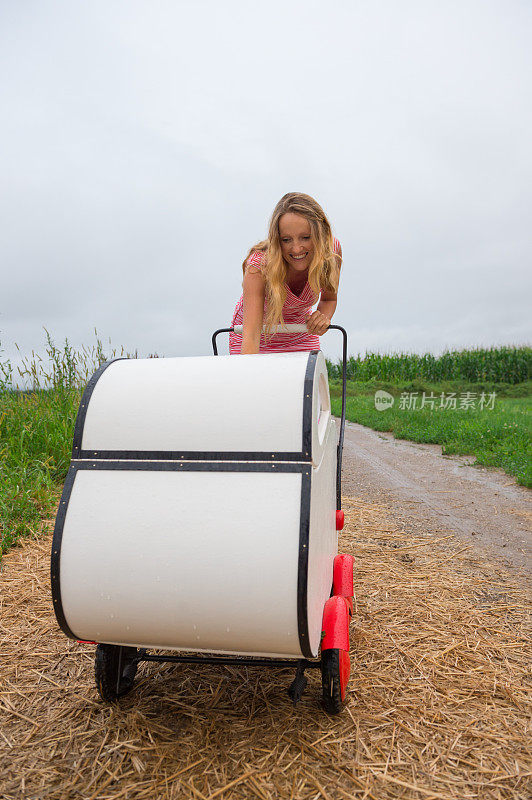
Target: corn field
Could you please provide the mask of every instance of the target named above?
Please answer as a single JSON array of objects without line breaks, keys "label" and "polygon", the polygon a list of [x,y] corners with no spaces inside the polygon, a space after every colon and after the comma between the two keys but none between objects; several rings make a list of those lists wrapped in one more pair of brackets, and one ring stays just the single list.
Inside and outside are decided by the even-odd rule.
[{"label": "corn field", "polygon": [[[426,352],[424,355],[403,353],[384,355],[369,352],[365,356],[349,357],[346,368],[348,380],[367,381],[373,379],[385,381],[423,379],[435,382],[449,380],[472,382],[517,384],[532,378],[532,348],[527,346],[519,347],[495,347],[487,349],[466,349],[458,351],[446,351],[438,357]],[[328,362],[329,378],[341,378],[342,371],[341,362],[336,363]]]}]

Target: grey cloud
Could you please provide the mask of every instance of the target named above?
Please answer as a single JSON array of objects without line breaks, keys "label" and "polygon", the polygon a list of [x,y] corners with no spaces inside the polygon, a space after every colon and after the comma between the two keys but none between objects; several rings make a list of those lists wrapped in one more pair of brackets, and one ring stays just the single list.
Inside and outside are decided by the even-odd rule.
[{"label": "grey cloud", "polygon": [[[328,212],[345,254],[336,321],[350,329],[352,352],[396,348],[416,350],[528,340],[532,244],[528,216],[532,203],[530,6],[526,3],[331,3],[325,13],[321,4],[271,2],[267,14],[247,2],[83,4],[60,2],[2,5],[0,31],[1,100],[8,112],[0,133],[1,231],[0,341],[9,354],[41,347],[43,324],[60,340],[67,336],[77,345],[92,341],[94,326],[118,346],[169,355],[209,353],[211,329],[228,323],[241,290],[241,261],[251,243],[263,237],[273,205],[285,191],[300,190],[314,195]],[[336,357],[340,349],[332,334],[322,340],[325,352]]]}]

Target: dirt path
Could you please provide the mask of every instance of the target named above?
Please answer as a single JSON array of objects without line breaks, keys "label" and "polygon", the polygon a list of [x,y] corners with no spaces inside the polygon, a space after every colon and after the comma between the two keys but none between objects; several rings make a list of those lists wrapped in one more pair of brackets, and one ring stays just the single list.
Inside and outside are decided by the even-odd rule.
[{"label": "dirt path", "polygon": [[442,456],[440,446],[394,439],[392,434],[374,431],[361,425],[347,422],[344,445],[343,491],[348,494],[361,494],[370,501],[384,501],[393,506],[395,516],[409,522],[410,528],[423,526],[426,530],[454,533],[479,552],[489,555],[507,566],[511,564],[529,577],[532,573],[532,492],[518,484],[503,471],[472,466],[474,457]]}]

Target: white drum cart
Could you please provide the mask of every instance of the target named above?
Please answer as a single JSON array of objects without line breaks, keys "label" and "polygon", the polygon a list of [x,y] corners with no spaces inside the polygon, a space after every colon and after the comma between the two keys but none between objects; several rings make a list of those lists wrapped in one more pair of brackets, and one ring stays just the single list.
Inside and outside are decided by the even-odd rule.
[{"label": "white drum cart", "polygon": [[[295,703],[302,696],[307,668],[321,668],[324,706],[331,714],[341,711],[349,675],[349,623],[352,611],[353,557],[337,554],[337,530],[344,526],[341,499],[341,465],[345,415],[345,368],[348,338],[342,327],[329,326],[343,333],[343,376],[342,415],[339,442],[331,412],[326,363],[321,351],[237,356],[217,356],[216,336],[239,328],[221,329],[213,334],[214,357],[118,359],[103,364],[91,378],[83,394],[75,426],[72,460],[57,514],[51,555],[51,579],[54,610],[63,633],[81,643],[97,644],[95,666],[97,688],[105,701],[117,700],[132,688],[139,661],[296,667],[296,676],[288,691]],[[305,326],[284,326],[280,330],[305,331]]]}]

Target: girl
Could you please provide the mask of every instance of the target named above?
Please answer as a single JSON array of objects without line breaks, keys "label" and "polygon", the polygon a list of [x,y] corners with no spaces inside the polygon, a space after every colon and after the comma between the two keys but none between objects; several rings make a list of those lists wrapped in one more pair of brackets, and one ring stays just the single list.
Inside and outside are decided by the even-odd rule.
[{"label": "girl", "polygon": [[[229,348],[231,354],[247,354],[273,352],[320,350],[319,336],[327,330],[337,303],[337,294],[342,254],[339,241],[333,238],[330,225],[321,207],[312,197],[301,193],[288,193],[283,196],[275,208],[270,222],[268,238],[251,248],[243,264],[243,293],[234,311],[231,326],[243,324],[243,334],[230,333]],[[271,334],[271,328],[277,324],[306,323],[307,333],[299,334],[283,333]],[[319,298],[317,310],[310,312]],[[261,334],[263,323],[266,328],[266,335]]]}]

